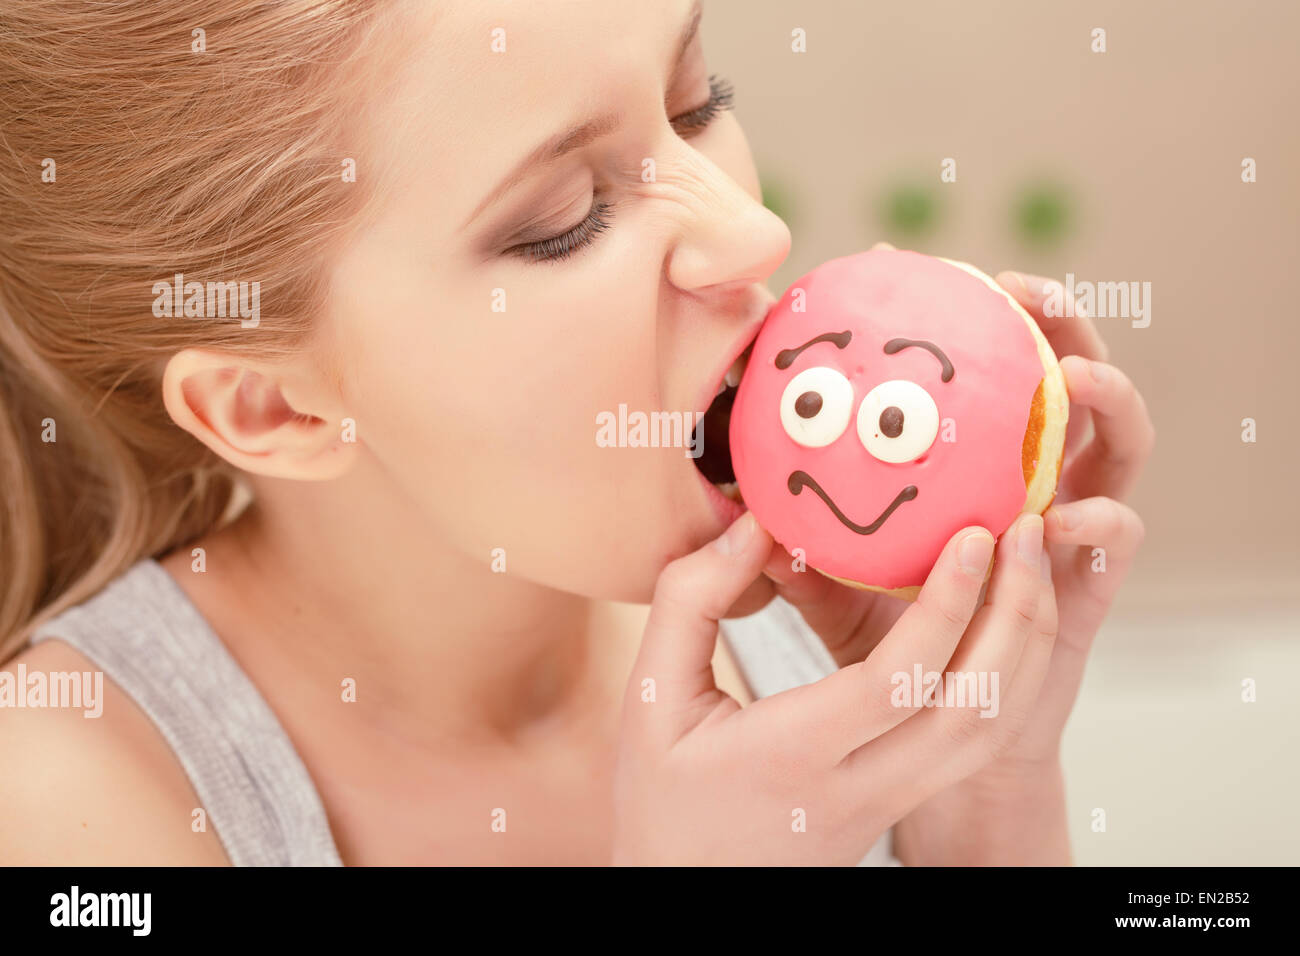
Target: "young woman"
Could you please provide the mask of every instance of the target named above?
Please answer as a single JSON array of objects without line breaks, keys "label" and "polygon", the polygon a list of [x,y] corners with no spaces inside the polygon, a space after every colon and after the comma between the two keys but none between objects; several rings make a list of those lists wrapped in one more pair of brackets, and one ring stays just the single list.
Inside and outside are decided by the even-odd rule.
[{"label": "young woman", "polygon": [[[986,600],[980,588],[996,543],[984,528],[954,535],[914,606],[844,588],[817,574],[799,574],[767,534],[705,480],[682,449],[606,448],[595,440],[597,414],[618,408],[704,410],[773,301],[764,284],[790,248],[787,227],[759,201],[759,182],[725,82],[709,75],[691,0],[635,4],[205,0],[90,5],[30,0],[0,13],[0,313],[0,656],[10,674],[105,673],[101,718],[66,707],[0,708],[0,819],[0,860],[13,863],[855,863],[928,863],[1069,861],[1058,747],[1091,643],[1143,534],[1125,498],[1149,453],[1153,432],[1142,401],[1088,321],[1043,316],[1044,280],[1007,272],[998,278],[1042,324],[1063,363],[1074,407],[1061,496],[1045,517],[1022,517],[1001,539]],[[750,621],[815,630],[841,669],[796,689],[754,699],[740,674],[760,666],[715,642],[719,618],[762,612]],[[890,674],[918,664],[999,672],[1000,714],[890,706]],[[245,293],[221,315],[186,283]],[[1091,547],[1107,549],[1107,573],[1090,573]],[[803,616],[788,626],[772,615],[788,603]]]}]

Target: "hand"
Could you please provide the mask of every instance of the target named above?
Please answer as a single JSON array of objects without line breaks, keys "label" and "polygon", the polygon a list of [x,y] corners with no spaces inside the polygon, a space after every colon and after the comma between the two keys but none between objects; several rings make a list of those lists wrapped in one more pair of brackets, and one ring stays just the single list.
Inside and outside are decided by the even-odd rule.
[{"label": "hand", "polygon": [[1109,353],[1094,324],[1073,305],[1074,318],[1046,316],[1044,307],[1052,281],[1007,271],[996,279],[1037,321],[1060,360],[1071,402],[1065,457],[1056,500],[1043,517],[1060,616],[1060,634],[1041,693],[1026,717],[1026,731],[998,761],[927,801],[897,826],[895,851],[911,863],[1069,863],[1070,851],[1064,816],[1064,786],[1059,759],[1060,738],[1077,696],[1093,639],[1132,563],[1145,532],[1139,516],[1120,500],[1130,493],[1153,449],[1154,429],[1141,395],[1123,373],[1105,362]]},{"label": "hand", "polygon": [[[1015,742],[1048,670],[1056,627],[1056,607],[1042,549],[1042,518],[1026,515],[1002,538],[986,602],[976,607],[995,541],[985,529],[966,528],[949,541],[914,604],[907,606],[870,655],[814,683],[756,701],[745,709],[716,686],[710,664],[717,636],[717,621],[761,573],[774,551],[771,537],[746,513],[717,541],[668,565],[659,577],[642,645],[627,687],[615,779],[615,864],[854,864],[895,821],[932,796],[979,769]],[[925,707],[891,699],[894,673],[947,670],[950,663],[965,670],[1000,674],[1000,714],[990,720],[973,707]]]},{"label": "hand", "polygon": [[[1071,302],[1073,318],[1046,316],[1044,306],[1052,280],[1005,271],[996,279],[1036,320],[1061,362],[1071,400],[1065,457],[1055,502],[1044,517],[1060,619],[1060,638],[1043,694],[1031,716],[1031,729],[1003,764],[1025,761],[1031,771],[1056,759],[1061,735],[1077,695],[1092,641],[1136,555],[1145,532],[1140,517],[1120,500],[1130,493],[1151,453],[1155,433],[1142,396],[1120,370],[1104,362],[1109,353],[1094,324]],[[793,571],[791,556],[778,548],[761,579],[744,593],[731,614],[753,613],[777,594],[795,606],[841,666],[868,655],[905,609],[908,603],[882,594],[845,587],[819,573]],[[872,248],[893,248],[884,242]]]},{"label": "hand", "polygon": [[[1039,324],[1061,362],[1071,400],[1065,459],[1054,504],[1044,517],[1060,621],[1060,635],[1041,694],[1026,716],[1027,730],[1000,759],[909,815],[896,831],[897,842],[937,850],[929,856],[949,862],[963,855],[952,852],[959,845],[969,861],[1026,861],[1020,850],[1036,861],[1066,862],[1069,854],[1063,819],[1063,790],[1059,762],[1059,741],[1077,695],[1094,637],[1134,559],[1145,532],[1139,516],[1120,501],[1130,493],[1151,453],[1155,432],[1142,397],[1123,373],[1106,363],[1109,353],[1094,324],[1073,305],[1073,318],[1047,316],[1043,306],[1052,287],[1049,280],[1007,272],[996,279]],[[797,607],[841,666],[870,652],[908,605],[894,598],[844,587],[817,573],[793,573],[789,556],[778,551],[768,564],[767,577],[743,596],[739,613],[752,612],[778,594]],[[984,845],[972,846],[972,833],[979,833]],[[1104,572],[1101,567],[1094,548],[1104,551]]]},{"label": "hand", "polygon": [[1045,515],[1045,535],[1052,561],[1060,619],[1060,637],[1042,694],[1030,717],[1030,727],[1008,759],[1035,765],[1056,761],[1062,731],[1076,698],[1093,640],[1134,560],[1145,533],[1140,516],[1122,501],[1130,494],[1151,455],[1155,431],[1142,396],[1123,372],[1106,362],[1108,350],[1092,321],[1072,303],[1073,318],[1047,316],[1043,306],[1055,281],[1006,271],[996,279],[1036,320],[1060,360],[1071,402],[1065,457],[1056,500]]}]

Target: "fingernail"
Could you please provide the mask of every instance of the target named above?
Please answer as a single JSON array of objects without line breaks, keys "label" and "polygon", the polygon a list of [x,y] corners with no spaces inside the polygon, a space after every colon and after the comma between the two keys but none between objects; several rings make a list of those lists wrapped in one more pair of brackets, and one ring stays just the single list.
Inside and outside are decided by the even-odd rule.
[{"label": "fingernail", "polygon": [[1004,277],[1011,279],[1023,289],[1021,290],[1028,291],[1024,278],[1020,273],[1013,270],[1004,270],[995,276],[997,283],[1009,291],[1012,291],[1010,287],[1011,283],[1004,280]]},{"label": "fingernail", "polygon": [[1022,560],[1032,567],[1038,566],[1042,552],[1043,524],[1042,516],[1036,514],[1022,515],[1017,531],[1016,545],[1018,554]]},{"label": "fingernail", "polygon": [[751,512],[746,511],[743,515],[734,522],[723,535],[716,540],[715,546],[722,554],[730,556],[741,552],[752,537],[756,524]]},{"label": "fingernail", "polygon": [[1090,374],[1094,382],[1099,383],[1103,383],[1109,377],[1109,369],[1102,363],[1095,361],[1089,361]]},{"label": "fingernail", "polygon": [[1059,288],[1063,292],[1063,287],[1057,280],[1019,273],[1015,273],[1028,292],[1036,296],[1047,296]]},{"label": "fingernail", "polygon": [[1050,556],[1048,551],[1045,547],[1042,551],[1040,563],[1040,571],[1041,577],[1044,582],[1050,581],[1052,568]]},{"label": "fingernail", "polygon": [[992,557],[995,543],[993,537],[985,531],[971,533],[958,544],[958,561],[962,572],[983,578]]}]

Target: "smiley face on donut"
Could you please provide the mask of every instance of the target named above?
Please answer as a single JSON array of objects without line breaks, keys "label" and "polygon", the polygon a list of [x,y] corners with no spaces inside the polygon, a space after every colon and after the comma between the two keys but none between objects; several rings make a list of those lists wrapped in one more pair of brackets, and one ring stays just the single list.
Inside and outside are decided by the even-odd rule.
[{"label": "smiley face on donut", "polygon": [[1022,511],[1044,511],[1054,494],[1064,441],[1068,399],[1057,360],[1036,324],[1013,299],[985,275],[963,264],[906,251],[876,250],[829,261],[798,280],[771,311],[756,340],[732,410],[729,435],[733,468],[745,505],[787,550],[800,549],[810,567],[848,583],[913,598],[949,538],[962,527],[979,524],[999,536]]}]

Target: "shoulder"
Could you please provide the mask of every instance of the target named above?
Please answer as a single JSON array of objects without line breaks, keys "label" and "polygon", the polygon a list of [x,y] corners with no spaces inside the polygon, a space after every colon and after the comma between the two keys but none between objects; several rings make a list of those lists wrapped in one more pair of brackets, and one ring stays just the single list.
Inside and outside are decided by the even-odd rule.
[{"label": "shoulder", "polygon": [[[0,790],[0,859],[7,865],[218,865],[229,863],[209,820],[205,832],[193,832],[191,820],[200,802],[175,754],[147,715],[86,657],[62,641],[53,638],[27,648],[0,666],[0,770],[5,784]],[[91,707],[16,706],[15,694],[24,694],[28,704],[35,701],[31,687],[51,684],[54,675],[101,674],[87,685],[101,689],[102,701],[85,700]]]}]

